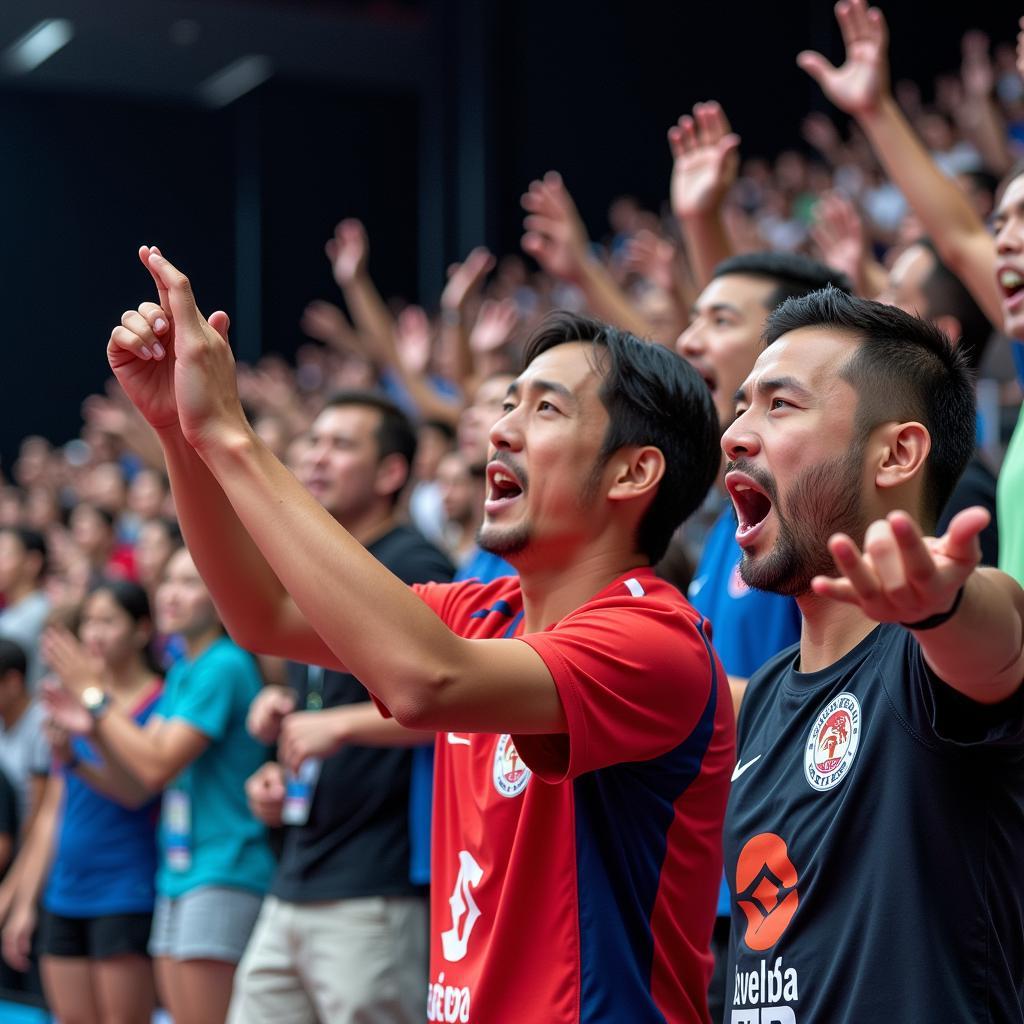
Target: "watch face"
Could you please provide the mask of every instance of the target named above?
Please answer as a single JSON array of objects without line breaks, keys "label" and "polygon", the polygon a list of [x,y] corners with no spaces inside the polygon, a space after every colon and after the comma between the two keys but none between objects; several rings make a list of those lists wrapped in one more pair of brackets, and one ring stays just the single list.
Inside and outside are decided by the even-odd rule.
[{"label": "watch face", "polygon": [[98,708],[105,702],[106,696],[102,690],[94,686],[90,686],[83,691],[81,700],[84,706],[91,710]]}]

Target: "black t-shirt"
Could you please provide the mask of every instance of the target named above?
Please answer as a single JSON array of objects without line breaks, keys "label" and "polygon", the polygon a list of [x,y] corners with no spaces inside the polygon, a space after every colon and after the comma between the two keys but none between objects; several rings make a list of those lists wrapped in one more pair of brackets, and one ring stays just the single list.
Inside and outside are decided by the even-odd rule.
[{"label": "black t-shirt", "polygon": [[930,673],[913,635],[896,625],[880,626],[836,664],[816,673],[797,673],[798,647],[782,652],[751,679],[739,719],[738,756],[725,825],[725,862],[732,902],[732,931],[726,997],[730,1023],[849,1024],[878,1021],[965,1024],[1024,1021],[1024,692],[990,708],[971,702]]},{"label": "black t-shirt", "polygon": [[[307,902],[367,896],[412,894],[419,891],[409,880],[408,798],[411,754],[407,748],[346,746],[323,762],[306,825],[285,828],[281,857],[270,892],[290,902]],[[368,547],[369,552],[406,583],[449,581],[454,569],[446,557],[411,527],[399,526]],[[324,670],[321,695],[324,708],[369,701],[369,694],[353,675]],[[299,694],[298,708],[305,708],[310,674],[306,665],[289,664],[289,680]]]}]

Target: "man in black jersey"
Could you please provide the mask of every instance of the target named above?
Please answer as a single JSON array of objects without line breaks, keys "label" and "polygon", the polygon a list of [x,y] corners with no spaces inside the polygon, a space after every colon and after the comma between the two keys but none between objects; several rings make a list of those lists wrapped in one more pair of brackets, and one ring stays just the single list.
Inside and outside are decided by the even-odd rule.
[{"label": "man in black jersey", "polygon": [[1024,590],[1006,574],[979,567],[978,535],[989,515],[977,506],[958,513],[943,536],[931,537],[939,512],[972,454],[974,437],[973,388],[965,363],[939,330],[897,309],[826,289],[782,304],[766,321],[767,347],[737,394],[738,416],[722,438],[729,465],[726,482],[737,513],[742,575],[749,585],[797,597],[803,618],[801,643],[773,659],[752,677],[739,720],[738,754],[725,830],[725,865],[732,895],[733,926],[728,977],[731,1024],[851,1024],[855,1021],[999,1022],[1024,1020],[1024,885],[1020,858],[1024,843]]}]

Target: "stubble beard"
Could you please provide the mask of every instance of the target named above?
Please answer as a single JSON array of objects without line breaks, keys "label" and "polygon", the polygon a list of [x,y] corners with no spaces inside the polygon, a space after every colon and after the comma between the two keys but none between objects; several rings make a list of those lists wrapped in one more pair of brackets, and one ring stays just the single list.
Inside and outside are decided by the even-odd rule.
[{"label": "stubble beard", "polygon": [[795,482],[783,513],[777,494],[773,494],[773,510],[778,521],[778,537],[771,551],[758,559],[745,552],[739,566],[741,577],[749,587],[797,598],[810,592],[812,579],[818,575],[834,576],[836,568],[827,546],[828,538],[838,532],[847,533],[860,544],[865,528],[861,490],[864,444],[857,444],[853,450],[809,469]]}]

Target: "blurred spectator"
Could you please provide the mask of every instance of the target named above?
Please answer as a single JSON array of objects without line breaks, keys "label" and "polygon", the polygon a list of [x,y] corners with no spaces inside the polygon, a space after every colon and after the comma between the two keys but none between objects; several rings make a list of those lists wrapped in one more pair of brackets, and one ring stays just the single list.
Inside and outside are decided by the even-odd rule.
[{"label": "blurred spectator", "polygon": [[16,641],[24,651],[28,661],[27,684],[33,693],[44,670],[39,655],[39,639],[50,608],[50,603],[43,589],[43,581],[48,565],[46,544],[41,534],[26,527],[10,526],[0,528],[0,594],[3,598],[4,605],[0,615],[0,636]]},{"label": "blurred spectator", "polygon": [[10,640],[0,639],[0,754],[0,769],[15,788],[18,798],[18,815],[23,833],[27,831],[39,807],[50,763],[50,751],[45,732],[45,711],[41,702],[33,699],[26,682],[26,656],[22,647]]}]

